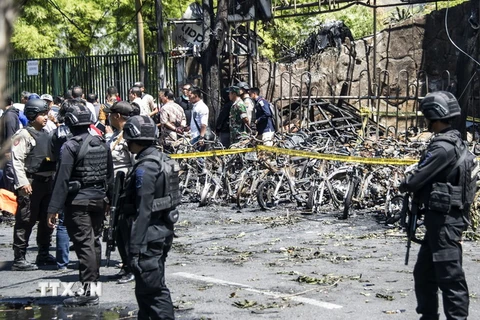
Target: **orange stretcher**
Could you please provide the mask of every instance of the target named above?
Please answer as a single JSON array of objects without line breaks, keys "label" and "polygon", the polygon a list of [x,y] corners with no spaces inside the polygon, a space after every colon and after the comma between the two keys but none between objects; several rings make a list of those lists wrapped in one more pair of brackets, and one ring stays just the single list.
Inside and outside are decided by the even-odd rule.
[{"label": "orange stretcher", "polygon": [[14,193],[5,189],[0,189],[0,210],[2,210],[8,212],[12,214],[15,214],[17,209],[17,204],[16,197]]}]

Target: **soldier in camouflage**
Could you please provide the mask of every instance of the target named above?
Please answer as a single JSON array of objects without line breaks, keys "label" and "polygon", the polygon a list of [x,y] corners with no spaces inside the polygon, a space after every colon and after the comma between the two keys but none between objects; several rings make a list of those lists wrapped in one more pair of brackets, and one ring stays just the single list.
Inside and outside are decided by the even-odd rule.
[{"label": "soldier in camouflage", "polygon": [[249,126],[249,120],[247,112],[247,108],[244,102],[240,97],[240,88],[236,86],[229,87],[229,97],[233,104],[231,107],[229,117],[230,132],[230,136],[231,144],[237,143],[241,140],[246,137],[251,130]]}]

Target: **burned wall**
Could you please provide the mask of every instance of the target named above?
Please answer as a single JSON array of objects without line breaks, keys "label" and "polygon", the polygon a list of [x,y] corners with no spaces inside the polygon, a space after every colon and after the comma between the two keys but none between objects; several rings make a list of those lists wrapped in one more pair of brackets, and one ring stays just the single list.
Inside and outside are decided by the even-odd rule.
[{"label": "burned wall", "polygon": [[[374,37],[370,36],[353,42],[347,40],[340,49],[328,48],[320,54],[304,59],[299,59],[289,64],[259,63],[256,76],[262,92],[273,101],[279,98],[309,94],[313,96],[327,97],[340,95],[341,89],[345,82],[349,85],[346,95],[353,97],[372,96],[390,96],[407,97],[422,96],[427,92],[446,88],[451,84],[457,82],[457,63],[459,52],[449,40],[445,31],[445,9],[423,16],[418,16],[394,25],[377,33],[376,40],[376,63],[374,63]],[[451,38],[459,47],[465,47],[469,39],[475,36],[467,21],[470,10],[468,2],[449,9],[448,16],[448,26]],[[385,110],[393,106],[405,111],[413,111],[417,103],[415,99],[407,99],[398,104],[387,98],[372,106],[371,100],[362,100],[352,98],[348,101],[353,104],[368,104],[370,107]],[[287,98],[282,104],[289,103]]]}]

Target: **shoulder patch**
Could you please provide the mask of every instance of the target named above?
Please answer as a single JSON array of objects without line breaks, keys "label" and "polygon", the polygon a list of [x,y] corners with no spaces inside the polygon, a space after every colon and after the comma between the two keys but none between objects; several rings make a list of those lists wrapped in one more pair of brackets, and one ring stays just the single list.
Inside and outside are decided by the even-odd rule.
[{"label": "shoulder patch", "polygon": [[421,163],[419,163],[418,167],[421,167],[427,163],[431,157],[432,156],[431,152],[427,152],[425,156],[425,157]]},{"label": "shoulder patch", "polygon": [[143,181],[143,177],[145,173],[145,170],[141,168],[140,168],[135,171],[136,176],[136,188],[138,189],[142,187]]},{"label": "shoulder patch", "polygon": [[259,103],[259,105],[263,107],[265,104],[263,100],[262,99]]}]

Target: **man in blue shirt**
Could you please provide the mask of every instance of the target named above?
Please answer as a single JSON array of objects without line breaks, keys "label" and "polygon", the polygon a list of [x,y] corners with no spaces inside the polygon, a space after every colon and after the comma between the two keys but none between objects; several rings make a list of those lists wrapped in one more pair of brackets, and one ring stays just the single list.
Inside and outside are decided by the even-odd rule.
[{"label": "man in blue shirt", "polygon": [[255,119],[256,128],[258,132],[258,139],[262,140],[266,146],[272,146],[275,129],[273,118],[275,116],[272,112],[270,104],[267,100],[260,96],[260,92],[259,88],[254,87],[249,90],[250,97],[254,100],[255,104]]}]

